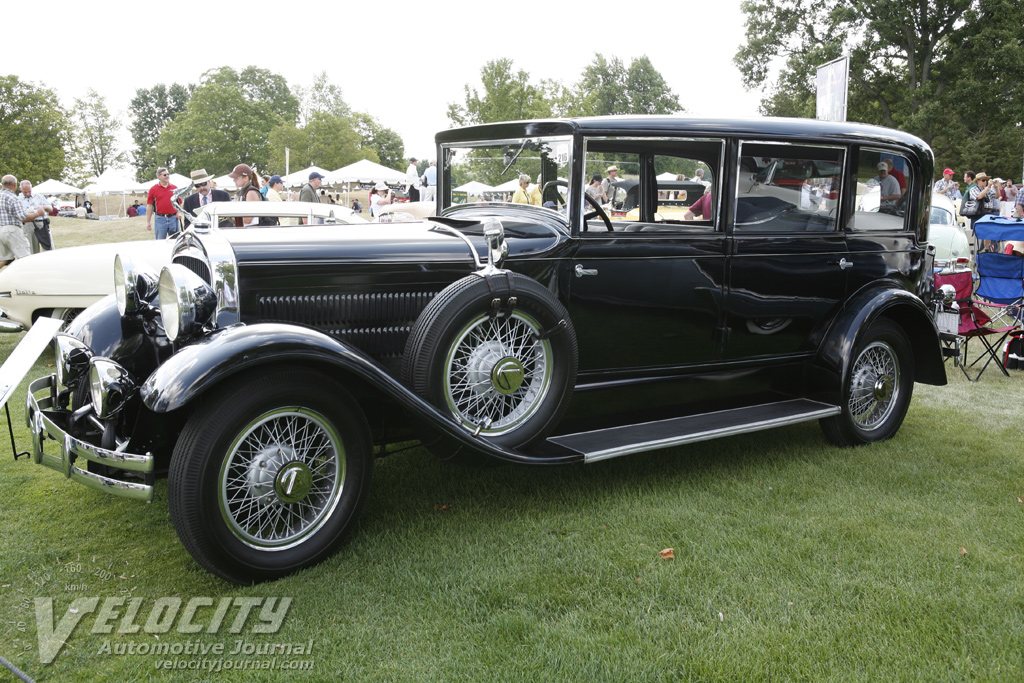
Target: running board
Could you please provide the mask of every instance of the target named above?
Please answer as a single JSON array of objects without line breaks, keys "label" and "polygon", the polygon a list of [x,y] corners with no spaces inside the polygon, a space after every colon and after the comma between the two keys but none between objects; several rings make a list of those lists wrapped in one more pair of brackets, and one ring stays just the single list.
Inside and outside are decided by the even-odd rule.
[{"label": "running board", "polygon": [[549,437],[548,441],[584,454],[584,462],[589,463],[624,455],[784,426],[841,414],[841,407],[802,398],[772,403],[592,431]]}]

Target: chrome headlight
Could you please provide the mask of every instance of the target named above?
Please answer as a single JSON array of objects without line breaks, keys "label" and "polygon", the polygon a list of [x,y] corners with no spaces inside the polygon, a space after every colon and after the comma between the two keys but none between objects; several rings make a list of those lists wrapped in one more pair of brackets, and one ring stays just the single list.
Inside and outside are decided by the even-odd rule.
[{"label": "chrome headlight", "polygon": [[54,342],[56,349],[55,367],[58,384],[67,387],[88,372],[93,354],[91,350],[79,339],[70,335],[60,333],[54,336]]},{"label": "chrome headlight", "polygon": [[204,280],[185,266],[178,264],[170,264],[162,269],[159,281],[159,303],[164,329],[170,341],[189,337],[209,322],[216,308],[216,293]]},{"label": "chrome headlight", "polygon": [[92,403],[97,416],[101,419],[107,419],[116,415],[134,394],[137,388],[136,383],[125,369],[115,362],[104,358],[93,358],[90,367],[90,388]]},{"label": "chrome headlight", "polygon": [[119,311],[122,316],[136,313],[142,305],[152,302],[157,293],[157,285],[159,276],[147,266],[142,264],[136,264],[130,256],[119,254],[115,257],[114,270],[114,284],[115,294]]}]

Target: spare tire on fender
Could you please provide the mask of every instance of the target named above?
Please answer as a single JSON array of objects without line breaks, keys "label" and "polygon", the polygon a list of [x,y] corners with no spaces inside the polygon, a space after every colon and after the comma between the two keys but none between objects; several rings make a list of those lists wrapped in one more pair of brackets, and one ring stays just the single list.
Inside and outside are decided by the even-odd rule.
[{"label": "spare tire on fender", "polygon": [[563,416],[575,384],[578,360],[575,331],[565,308],[551,292],[536,281],[518,273],[501,272],[485,275],[470,275],[450,285],[431,301],[414,324],[405,348],[402,369],[403,381],[415,392],[472,431],[503,447],[523,447],[544,438]]}]

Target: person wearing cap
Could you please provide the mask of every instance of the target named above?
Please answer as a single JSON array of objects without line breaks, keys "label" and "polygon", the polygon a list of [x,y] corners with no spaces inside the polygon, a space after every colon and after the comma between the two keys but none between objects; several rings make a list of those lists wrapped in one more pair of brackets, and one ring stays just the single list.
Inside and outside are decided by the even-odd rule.
[{"label": "person wearing cap", "polygon": [[322,184],[323,176],[319,173],[314,171],[309,174],[308,182],[301,189],[299,195],[299,201],[320,203],[320,198],[318,192]]},{"label": "person wearing cap", "polygon": [[418,188],[419,180],[419,176],[417,168],[417,157],[409,157],[410,164],[407,169],[406,185],[406,189],[408,196],[410,202],[419,201],[420,197]]},{"label": "person wearing cap", "polygon": [[[238,164],[229,175],[238,189],[237,201],[262,202],[264,198],[260,191],[260,182],[258,177],[250,166],[243,164]],[[242,226],[258,225],[259,217],[242,217],[241,222]]]},{"label": "person wearing cap", "polygon": [[370,197],[370,212],[372,217],[378,216],[378,208],[383,205],[393,204],[393,197],[390,189],[382,180],[374,186],[374,190]]},{"label": "person wearing cap", "polygon": [[958,183],[953,180],[954,171],[947,167],[943,172],[943,177],[934,183],[933,191],[940,194],[944,194],[949,199],[954,202],[959,198]]},{"label": "person wearing cap", "polygon": [[601,188],[606,198],[610,203],[615,197],[615,187],[611,184],[618,180],[618,167],[614,165],[607,167],[606,171],[607,177],[602,180]]},{"label": "person wearing cap", "polygon": [[225,191],[211,188],[210,182],[213,177],[203,169],[191,171],[190,177],[197,191],[184,199],[183,206],[186,215],[185,217],[186,227],[191,224],[190,216],[195,217],[199,208],[215,201],[231,201],[230,195]]},{"label": "person wearing cap", "polygon": [[268,201],[284,201],[280,193],[283,191],[283,181],[280,175],[274,174],[276,175],[269,176],[267,183],[267,192],[264,194]]},{"label": "person wearing cap", "polygon": [[875,179],[878,183],[880,187],[880,210],[887,209],[895,209],[897,203],[902,196],[898,181],[894,177],[889,174],[889,166],[884,161],[877,163],[876,167],[878,174]]},{"label": "person wearing cap", "polygon": [[907,183],[906,178],[902,171],[894,168],[893,160],[890,158],[884,158],[882,161],[888,166],[888,174],[896,180],[900,188],[901,195],[907,191]]},{"label": "person wearing cap", "polygon": [[157,171],[157,183],[150,187],[147,196],[147,209],[146,214],[147,230],[154,231],[155,239],[162,240],[175,235],[179,232],[179,223],[176,210],[173,204],[173,197],[176,186],[169,183],[169,172],[167,168],[161,166]]},{"label": "person wearing cap", "polygon": [[596,200],[600,204],[606,204],[608,200],[602,186],[602,177],[600,173],[595,173],[592,177],[590,184],[585,189],[586,193]]}]

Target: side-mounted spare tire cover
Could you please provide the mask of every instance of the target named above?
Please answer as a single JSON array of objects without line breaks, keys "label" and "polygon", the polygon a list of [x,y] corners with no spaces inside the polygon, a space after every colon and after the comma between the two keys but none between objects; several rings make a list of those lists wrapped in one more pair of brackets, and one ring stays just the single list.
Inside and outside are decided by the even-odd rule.
[{"label": "side-mounted spare tire cover", "polygon": [[500,272],[464,277],[438,294],[423,311],[412,328],[403,356],[402,380],[423,398],[451,415],[469,430],[505,447],[520,448],[546,437],[564,413],[575,384],[578,361],[576,335],[566,309],[550,291],[536,281],[517,273]]}]

